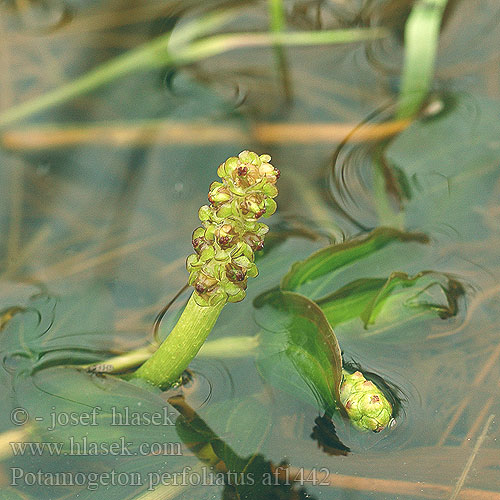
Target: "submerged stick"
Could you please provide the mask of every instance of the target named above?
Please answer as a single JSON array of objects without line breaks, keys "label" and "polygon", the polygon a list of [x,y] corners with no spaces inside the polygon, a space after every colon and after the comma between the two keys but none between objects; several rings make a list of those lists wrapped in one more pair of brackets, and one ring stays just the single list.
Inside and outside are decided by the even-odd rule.
[{"label": "submerged stick", "polygon": [[488,419],[484,426],[482,431],[465,466],[452,494],[449,498],[449,500],[455,500],[457,499],[464,484],[466,480],[473,463],[479,451],[488,432],[489,428],[495,417],[495,415],[491,414]]}]

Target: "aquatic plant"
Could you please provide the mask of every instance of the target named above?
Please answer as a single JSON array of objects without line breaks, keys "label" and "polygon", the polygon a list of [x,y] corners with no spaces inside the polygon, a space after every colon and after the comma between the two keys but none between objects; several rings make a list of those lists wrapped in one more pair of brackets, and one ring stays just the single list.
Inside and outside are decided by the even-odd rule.
[{"label": "aquatic plant", "polygon": [[[186,266],[190,274],[188,283],[195,289],[176,325],[154,354],[134,373],[133,377],[144,379],[156,386],[166,388],[178,382],[183,372],[202,347],[225,304],[244,300],[248,278],[257,276],[258,272],[254,259],[255,252],[263,248],[265,235],[269,230],[268,226],[258,221],[262,217],[270,217],[276,210],[275,196],[279,193],[275,185],[281,172],[273,166],[269,155],[261,155],[248,151],[244,151],[236,157],[231,157],[219,166],[217,172],[221,180],[211,184],[208,196],[210,204],[202,206],[198,212],[202,225],[193,232],[192,242],[195,253],[187,257]],[[323,397],[325,407],[345,413],[357,428],[368,430],[379,431],[386,427],[392,416],[392,407],[381,391],[358,371],[352,375],[342,368],[341,352],[334,332],[320,309],[304,296],[290,292],[267,295],[268,301],[281,305],[283,299],[286,303],[285,308],[296,313],[300,325],[300,314],[306,315],[313,309],[322,325],[318,329],[319,335],[306,329],[301,332],[315,347],[318,358],[325,371],[322,382],[316,381],[316,385],[326,384]],[[314,378],[314,368],[300,359],[311,353],[302,350],[294,358],[297,370],[307,379]],[[329,340],[321,345],[322,339]]]},{"label": "aquatic plant", "polygon": [[340,399],[353,425],[362,430],[371,430],[377,432],[383,430],[390,422],[392,418],[392,407],[382,391],[371,381],[367,380],[360,371],[356,371],[352,374],[343,369],[343,381],[340,390]]},{"label": "aquatic plant", "polygon": [[270,164],[270,155],[260,155],[244,150],[238,157],[232,157],[220,165],[217,172],[223,182],[212,182],[208,197],[210,204],[202,206],[199,211],[199,218],[203,225],[194,231],[192,240],[195,253],[188,257],[186,266],[190,274],[189,281],[194,290],[179,320],[167,338],[153,355],[135,372],[134,377],[142,378],[159,387],[168,387],[177,382],[182,373],[196,355],[206,339],[226,303],[240,301],[244,298],[248,278],[256,276],[258,272],[254,260],[254,252],[262,248],[268,227],[258,221],[261,217],[270,217],[276,209],[275,197],[279,194],[275,184],[281,173]]}]

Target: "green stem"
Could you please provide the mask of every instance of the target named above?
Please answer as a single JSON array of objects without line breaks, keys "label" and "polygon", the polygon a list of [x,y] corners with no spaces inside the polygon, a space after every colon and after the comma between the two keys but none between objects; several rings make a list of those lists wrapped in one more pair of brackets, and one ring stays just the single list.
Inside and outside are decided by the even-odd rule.
[{"label": "green stem", "polygon": [[132,369],[140,365],[149,359],[156,350],[158,346],[152,345],[148,345],[148,346],[133,350],[97,363],[88,364],[80,367],[86,369],[90,372],[113,374],[118,373],[122,373]]},{"label": "green stem", "polygon": [[[401,86],[395,118],[399,120],[412,119],[420,110],[430,91],[434,74],[440,28],[447,0],[417,0],[406,23],[405,30],[405,52],[404,65],[401,80]],[[404,212],[396,213],[391,206],[389,194],[386,189],[385,180],[382,171],[381,160],[391,140],[380,144],[374,155],[374,195],[379,224],[403,229],[405,224]]]},{"label": "green stem", "polygon": [[283,3],[283,0],[268,0],[268,4],[270,17],[270,25],[271,31],[275,33],[280,32],[284,29],[285,25],[285,11]]},{"label": "green stem", "polygon": [[[265,33],[233,34],[216,35],[192,42],[189,37],[201,34],[226,20],[228,16],[216,15],[199,20],[197,24],[182,29],[187,33],[177,34],[173,44],[168,43],[172,34],[168,33],[136,49],[130,51],[98,67],[86,74],[50,92],[0,113],[0,127],[4,127],[14,122],[28,117],[91,91],[115,79],[138,70],[150,69],[171,64],[188,64],[238,48],[268,46],[272,44],[298,46],[345,43],[375,39],[385,36],[387,32],[381,28],[334,30],[311,32],[278,33],[274,34]],[[168,46],[171,52],[166,52]]]},{"label": "green stem", "polygon": [[444,12],[447,4],[447,0],[418,0],[412,10],[405,27],[405,56],[400,95],[396,115],[396,119],[412,118],[420,109],[431,88],[439,39],[440,28]]},{"label": "green stem", "polygon": [[233,12],[217,12],[195,20],[187,24],[177,33],[168,32],[149,42],[127,52],[101,65],[82,76],[41,96],[9,109],[0,114],[0,128],[67,101],[93,90],[115,79],[135,71],[159,67],[178,62],[178,58],[167,52],[168,47],[173,51],[185,46],[194,38],[202,35],[226,22]]},{"label": "green stem", "polygon": [[154,385],[163,388],[170,386],[177,382],[184,371],[200,349],[211,331],[226,302],[222,302],[214,306],[201,306],[196,303],[194,292],[191,296],[182,314],[177,323],[166,339],[152,356],[134,373],[133,377],[145,379]]},{"label": "green stem", "polygon": [[325,45],[341,43],[350,43],[368,41],[385,37],[388,33],[385,28],[361,28],[330,30],[265,33],[233,33],[216,35],[191,43],[182,53],[180,59],[186,63],[193,62],[233,50],[241,48],[264,47],[275,45],[294,46],[298,47],[302,46]]},{"label": "green stem", "polygon": [[375,149],[373,153],[374,198],[376,211],[377,213],[379,226],[393,227],[404,231],[404,213],[402,212],[396,213],[391,204],[390,195],[386,187],[386,181],[383,172],[382,159],[385,154],[385,150],[390,142],[385,141]]},{"label": "green stem", "polygon": [[[292,96],[290,78],[287,59],[283,46],[274,44],[273,49],[276,63],[281,80],[284,94],[287,101],[291,101]],[[270,31],[273,33],[279,33],[284,30],[286,22],[283,0],[268,0],[268,4],[270,20]]]},{"label": "green stem", "polygon": [[[242,358],[255,355],[260,344],[260,334],[251,336],[231,337],[220,338],[212,341],[205,342],[202,346],[198,354],[199,357],[212,358]],[[144,363],[152,357],[158,346],[151,344],[99,362],[81,366],[78,366],[91,372],[111,374],[122,373],[131,370]]]},{"label": "green stem", "polygon": [[[395,116],[396,120],[413,119],[420,110],[431,89],[435,68],[435,64],[439,40],[439,34],[443,16],[448,0],[417,0],[406,23],[405,30],[405,50],[404,65],[401,80],[401,87]],[[380,145],[374,156],[374,195],[379,224],[397,227],[403,229],[405,224],[403,212],[396,213],[391,206],[389,194],[386,189],[384,177],[382,173],[381,159],[391,141],[389,140]]]},{"label": "green stem", "polygon": [[39,97],[7,110],[0,115],[0,128],[16,121],[22,119],[86,93],[108,82],[134,71],[151,68],[161,64],[167,64],[171,61],[166,51],[169,35],[168,34],[147,45],[126,53],[100,66],[77,79]]},{"label": "green stem", "polygon": [[250,336],[233,336],[220,338],[215,340],[206,342],[201,349],[199,353],[199,357],[212,358],[243,358],[258,354],[256,353],[260,345],[260,334]]}]

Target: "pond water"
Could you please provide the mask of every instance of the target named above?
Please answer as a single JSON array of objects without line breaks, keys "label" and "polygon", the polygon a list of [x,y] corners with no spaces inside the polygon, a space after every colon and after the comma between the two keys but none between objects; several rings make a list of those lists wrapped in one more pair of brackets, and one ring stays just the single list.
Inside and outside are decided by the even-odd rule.
[{"label": "pond water", "polygon": [[[413,0],[293,0],[284,2],[286,30],[310,32],[380,26],[387,30],[370,41],[306,46],[253,46],[243,37],[229,50],[205,57],[180,55],[176,62],[138,57],[123,71],[108,73],[114,60],[172,30],[172,52],[193,29],[202,37],[226,33],[266,32],[270,26],[268,2],[146,0],[137,4],[119,0],[15,0],[0,2],[0,387],[0,499],[332,499],[500,499],[500,256],[500,53],[500,5],[495,0],[449,1],[443,17],[435,74],[425,103],[414,120],[396,118],[404,56],[403,31]],[[250,281],[246,300],[226,306],[208,340],[215,342],[194,360],[182,386],[162,393],[109,375],[91,373],[75,368],[154,343],[152,329],[155,317],[186,283],[185,258],[192,252],[191,235],[220,162],[246,149],[269,154],[280,172],[278,211],[269,221],[270,231],[264,251],[257,259],[260,275]],[[268,340],[283,328],[283,312],[257,298],[280,284],[292,265],[324,247],[374,239],[374,235],[389,235],[387,244],[377,246],[343,266],[337,264],[313,281],[301,283],[297,290],[318,303],[334,329],[345,358],[386,381],[400,407],[391,425],[380,433],[360,432],[336,414],[331,422],[311,380],[294,372],[294,365]],[[166,337],[188,295],[184,291],[168,310],[158,334]],[[76,87],[39,99],[96,68],[107,68]],[[218,25],[204,17],[215,12],[228,14]],[[229,470],[239,475],[240,483],[223,475]],[[271,471],[270,483],[261,481],[262,472]],[[296,479],[287,482],[285,463]]]}]

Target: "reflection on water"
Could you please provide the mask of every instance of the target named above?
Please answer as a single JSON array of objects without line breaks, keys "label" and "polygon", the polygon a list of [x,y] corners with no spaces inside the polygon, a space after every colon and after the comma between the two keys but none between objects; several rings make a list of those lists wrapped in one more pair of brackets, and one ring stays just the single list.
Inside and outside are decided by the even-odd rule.
[{"label": "reflection on water", "polygon": [[[334,0],[329,2],[285,1],[287,27],[304,30],[380,25],[389,27],[392,35],[376,42],[286,49],[288,100],[272,49],[240,49],[185,66],[136,72],[0,130],[0,333],[2,404],[0,415],[0,484],[9,498],[131,498],[146,500],[157,498],[324,498],[450,498],[471,456],[475,473],[467,474],[459,498],[494,499],[499,496],[498,456],[499,412],[498,275],[500,142],[495,128],[500,110],[500,81],[498,75],[499,5],[492,0],[476,4],[451,0],[445,16],[433,94],[417,123],[392,120],[402,60],[403,24],[411,2]],[[340,418],[325,421],[316,406],[268,383],[257,371],[254,354],[195,359],[191,381],[167,394],[153,393],[142,401],[142,388],[60,365],[92,363],[154,341],[150,332],[156,315],[186,282],[184,259],[191,251],[191,232],[220,162],[246,148],[269,153],[281,171],[279,208],[265,252],[259,258],[260,274],[243,303],[226,306],[210,338],[256,335],[261,330],[253,304],[255,298],[277,286],[293,263],[328,245],[366,236],[372,229],[388,224],[428,235],[430,241],[391,244],[324,279],[320,297],[335,296],[330,315],[346,360],[353,360],[399,389],[403,405],[393,427],[379,434],[360,433]],[[137,6],[121,1],[32,1],[0,2],[0,111],[32,99],[139,45],[214,8],[241,5],[231,1],[146,1]],[[131,440],[182,442],[182,456],[12,456],[9,440],[41,440],[35,426],[13,426],[10,411],[17,406],[45,415],[52,410],[81,412],[100,400],[152,411],[168,404],[175,425],[165,430],[136,428]],[[148,482],[89,490],[88,486],[11,485],[11,466],[31,471],[139,472],[146,480],[150,474],[219,464],[219,471],[275,472],[285,460],[297,478],[306,472],[302,485],[238,490],[234,484],[167,486],[148,492]],[[267,5],[251,1],[221,32],[268,29]],[[159,335],[164,338],[182,306],[182,297],[165,316]],[[62,437],[45,432],[50,441],[68,441],[71,428]],[[376,166],[383,174],[382,191],[373,172]],[[362,321],[369,303],[373,322]],[[381,207],[381,191],[388,193],[388,206]],[[390,281],[396,271],[409,280]],[[338,454],[339,441],[352,452]],[[424,280],[408,283],[421,272]],[[95,439],[113,440],[113,433]]]}]

